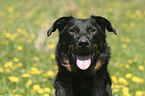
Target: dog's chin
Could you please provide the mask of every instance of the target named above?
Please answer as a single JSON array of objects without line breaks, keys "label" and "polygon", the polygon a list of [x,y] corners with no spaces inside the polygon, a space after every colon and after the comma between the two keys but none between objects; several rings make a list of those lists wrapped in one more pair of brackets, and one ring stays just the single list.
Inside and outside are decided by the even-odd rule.
[{"label": "dog's chin", "polygon": [[91,65],[94,55],[94,53],[92,54],[85,53],[77,54],[73,54],[72,52],[72,57],[73,57],[76,63],[76,66],[81,70],[87,70]]}]

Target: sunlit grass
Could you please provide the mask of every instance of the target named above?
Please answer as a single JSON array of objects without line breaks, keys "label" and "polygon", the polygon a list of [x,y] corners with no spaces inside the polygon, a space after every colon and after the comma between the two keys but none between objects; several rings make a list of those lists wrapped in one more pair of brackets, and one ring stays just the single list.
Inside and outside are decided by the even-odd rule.
[{"label": "sunlit grass", "polygon": [[0,80],[0,96],[54,96],[55,91],[53,87],[54,78],[57,73],[57,68],[55,60],[55,47],[58,40],[58,33],[56,32],[52,34],[48,39],[46,33],[51,26],[54,21],[61,16],[72,15],[79,18],[89,18],[92,14],[96,15],[100,15],[110,20],[118,32],[117,36],[107,31],[107,41],[111,48],[112,57],[108,69],[112,79],[112,86],[113,96],[145,96],[145,77],[144,73],[145,61],[145,51],[144,53],[145,45],[144,41],[145,35],[144,29],[145,23],[145,1],[143,0],[126,1],[124,0],[120,1],[112,0],[108,2],[105,0],[95,1],[97,0],[89,0],[85,1],[81,0],[76,0],[72,1],[66,0],[62,0],[60,3],[56,0],[42,0],[44,1],[28,0],[23,1],[17,0],[6,0],[0,2],[0,34]]}]

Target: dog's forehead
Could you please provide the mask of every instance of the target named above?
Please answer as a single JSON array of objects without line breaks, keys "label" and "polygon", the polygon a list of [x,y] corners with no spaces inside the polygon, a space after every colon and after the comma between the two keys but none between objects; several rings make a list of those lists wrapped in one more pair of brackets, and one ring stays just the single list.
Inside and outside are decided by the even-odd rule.
[{"label": "dog's forehead", "polygon": [[74,25],[77,25],[79,27],[84,27],[84,28],[88,26],[88,25],[92,25],[93,23],[94,22],[90,19],[74,19]]}]

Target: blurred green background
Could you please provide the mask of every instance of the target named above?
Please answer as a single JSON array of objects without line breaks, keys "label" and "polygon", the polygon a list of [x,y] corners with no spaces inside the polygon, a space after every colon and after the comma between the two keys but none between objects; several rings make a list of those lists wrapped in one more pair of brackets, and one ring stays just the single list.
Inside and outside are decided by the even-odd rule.
[{"label": "blurred green background", "polygon": [[113,34],[108,32],[107,35],[108,35],[107,40],[111,48],[112,57],[108,68],[113,82],[112,86],[113,96],[145,96],[145,73],[144,69],[145,63],[145,42],[144,44],[145,36],[145,5],[144,7],[145,1],[143,0],[85,0],[87,1],[81,0],[42,0],[1,0],[0,7],[0,96],[54,96],[55,89],[54,91],[53,85],[54,79],[57,72],[57,68],[54,53],[55,55],[55,47],[58,40],[58,32],[53,33],[48,39],[46,32],[50,28],[54,21],[60,17],[65,16],[71,15],[78,18],[89,18],[91,14],[102,16],[110,20],[113,25],[116,29],[118,33],[117,37]]}]

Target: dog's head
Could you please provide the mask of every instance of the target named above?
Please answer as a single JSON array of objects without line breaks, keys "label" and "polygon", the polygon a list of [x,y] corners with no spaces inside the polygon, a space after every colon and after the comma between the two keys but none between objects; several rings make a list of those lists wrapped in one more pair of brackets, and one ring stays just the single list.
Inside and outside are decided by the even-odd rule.
[{"label": "dog's head", "polygon": [[[57,28],[59,31],[59,37],[60,35],[59,43],[61,44],[60,49],[66,56],[65,55],[65,59],[67,59],[69,63],[70,64],[61,64],[64,66],[70,71],[74,72],[83,71],[81,72],[93,70],[91,69],[98,70],[101,66],[103,61],[100,60],[101,56],[102,53],[102,56],[104,52],[105,55],[105,51],[107,46],[105,38],[106,38],[106,29],[110,32],[114,32],[114,34],[117,34],[115,29],[114,29],[109,21],[109,20],[106,19],[100,16],[91,16],[90,18],[86,19],[80,19],[74,18],[71,16],[67,17],[62,17],[55,21],[53,25],[48,31],[48,36],[50,36],[52,32],[56,31]],[[98,61],[99,63],[97,63]],[[100,65],[98,64],[100,63]],[[103,56],[102,57],[104,58]]]}]

